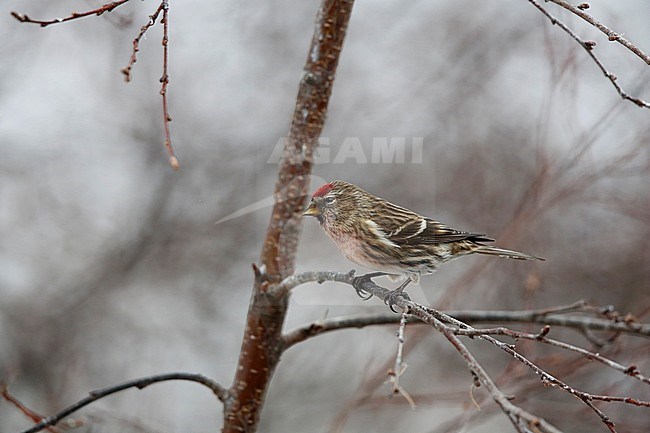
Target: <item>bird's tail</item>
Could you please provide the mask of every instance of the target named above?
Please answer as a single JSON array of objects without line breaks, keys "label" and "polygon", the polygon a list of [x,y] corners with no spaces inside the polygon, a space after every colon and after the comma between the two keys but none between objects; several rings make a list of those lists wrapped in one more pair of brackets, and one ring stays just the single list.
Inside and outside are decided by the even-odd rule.
[{"label": "bird's tail", "polygon": [[545,259],[538,257],[529,255],[521,252],[483,245],[480,245],[474,252],[481,254],[492,255],[501,257],[522,260],[536,260],[545,261]]}]

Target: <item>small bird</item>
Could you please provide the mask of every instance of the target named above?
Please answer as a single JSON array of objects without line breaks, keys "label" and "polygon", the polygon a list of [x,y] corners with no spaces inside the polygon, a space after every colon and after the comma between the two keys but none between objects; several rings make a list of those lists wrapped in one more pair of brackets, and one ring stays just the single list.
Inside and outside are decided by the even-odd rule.
[{"label": "small bird", "polygon": [[397,296],[407,296],[403,291],[410,282],[418,283],[420,276],[434,273],[440,264],[462,256],[476,253],[523,260],[545,260],[523,253],[482,244],[495,241],[482,234],[459,231],[439,222],[389,202],[345,181],[336,180],[320,187],[313,193],[310,202],[303,215],[316,217],[321,227],[348,260],[394,278],[406,277],[405,281],[385,300],[392,307]]}]

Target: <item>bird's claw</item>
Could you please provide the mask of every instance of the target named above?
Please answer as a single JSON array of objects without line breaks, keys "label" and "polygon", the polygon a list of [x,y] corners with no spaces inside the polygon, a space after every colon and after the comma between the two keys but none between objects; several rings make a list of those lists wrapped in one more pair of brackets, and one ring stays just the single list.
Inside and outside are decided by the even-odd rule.
[{"label": "bird's claw", "polygon": [[369,300],[372,296],[372,294],[368,292],[367,292],[359,287],[355,287],[355,290],[358,296],[364,301],[365,301]]},{"label": "bird's claw", "polygon": [[398,302],[400,298],[410,302],[411,300],[408,294],[400,288],[390,291],[384,299],[384,303],[395,313],[399,313],[394,307]]},{"label": "bird's claw", "polygon": [[[353,277],[352,284],[357,294],[361,299],[365,301],[370,299],[373,295],[367,291],[363,289],[363,284],[370,282],[374,284],[371,278],[387,275],[386,273],[378,272],[365,274],[354,278]],[[353,275],[353,271],[349,274]]]}]

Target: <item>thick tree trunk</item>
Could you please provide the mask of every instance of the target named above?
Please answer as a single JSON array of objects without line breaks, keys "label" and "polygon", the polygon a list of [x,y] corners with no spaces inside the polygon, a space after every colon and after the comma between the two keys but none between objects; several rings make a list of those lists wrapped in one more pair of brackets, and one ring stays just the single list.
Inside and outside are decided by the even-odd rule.
[{"label": "thick tree trunk", "polygon": [[353,5],[353,0],[323,0],[317,16],[315,30],[300,86],[288,137],[285,143],[284,156],[280,164],[278,179],[275,190],[275,203],[261,255],[261,266],[255,266],[255,281],[235,379],[224,405],[224,433],[256,431],[268,386],[283,350],[282,329],[290,295],[279,296],[271,294],[267,288],[293,273],[302,220],[301,213],[305,206],[308,193],[314,152],[325,122],[330,95],[342,46]]}]

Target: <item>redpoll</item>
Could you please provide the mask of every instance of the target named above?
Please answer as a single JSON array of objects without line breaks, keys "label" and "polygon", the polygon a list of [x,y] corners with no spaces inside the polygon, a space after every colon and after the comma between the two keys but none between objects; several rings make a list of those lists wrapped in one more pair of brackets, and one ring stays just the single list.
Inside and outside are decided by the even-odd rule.
[{"label": "redpoll", "polygon": [[460,231],[375,196],[360,188],[344,181],[337,180],[322,186],[315,191],[308,206],[303,215],[316,217],[321,227],[348,259],[355,263],[391,276],[406,277],[405,281],[392,293],[387,302],[394,305],[396,295],[405,296],[404,289],[410,282],[418,282],[421,275],[431,274],[443,263],[461,256],[476,253],[523,260],[539,260],[543,259],[519,252],[482,244],[494,240],[481,234]]}]

